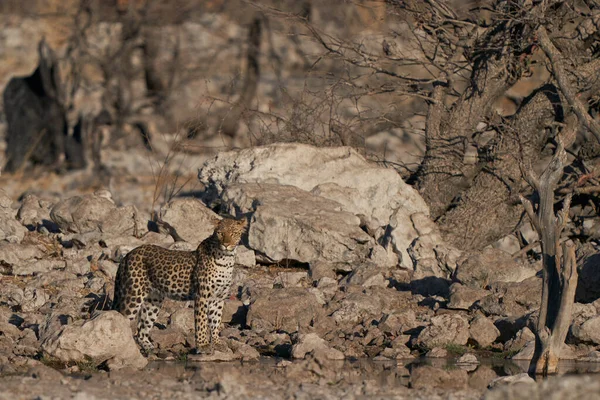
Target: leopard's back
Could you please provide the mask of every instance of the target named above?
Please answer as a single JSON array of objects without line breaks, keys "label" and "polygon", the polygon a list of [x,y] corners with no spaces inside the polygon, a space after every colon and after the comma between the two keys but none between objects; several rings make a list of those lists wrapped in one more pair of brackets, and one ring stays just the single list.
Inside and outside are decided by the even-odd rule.
[{"label": "leopard's back", "polygon": [[160,292],[165,296],[177,300],[186,300],[191,299],[194,290],[192,277],[194,268],[197,262],[197,253],[193,251],[183,251],[166,249],[155,245],[142,245],[129,252],[120,263],[115,280],[115,294],[112,308],[121,312],[125,306],[123,303],[126,293],[133,294],[133,301],[140,302],[144,298],[138,299],[142,294],[152,290]]}]

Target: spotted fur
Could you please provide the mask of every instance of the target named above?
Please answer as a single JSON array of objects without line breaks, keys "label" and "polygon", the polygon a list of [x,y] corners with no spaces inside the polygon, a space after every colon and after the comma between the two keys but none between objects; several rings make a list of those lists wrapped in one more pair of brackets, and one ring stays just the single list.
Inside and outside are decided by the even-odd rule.
[{"label": "spotted fur", "polygon": [[149,333],[155,322],[162,303],[165,297],[181,301],[194,300],[195,341],[197,351],[203,351],[211,346],[221,350],[224,346],[219,336],[224,301],[228,295],[231,284],[236,248],[246,227],[246,220],[226,219],[220,221],[212,236],[203,241],[195,251],[183,251],[171,250],[153,245],[143,245],[134,249],[121,261],[116,276],[113,309],[120,312],[131,320],[138,318],[136,339],[141,348],[147,353],[152,351],[153,345],[149,337]]}]

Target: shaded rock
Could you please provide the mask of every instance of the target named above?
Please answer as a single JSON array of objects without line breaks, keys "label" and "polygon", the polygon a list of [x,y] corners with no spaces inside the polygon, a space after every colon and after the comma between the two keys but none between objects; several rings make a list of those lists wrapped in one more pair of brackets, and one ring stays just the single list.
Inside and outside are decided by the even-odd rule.
[{"label": "shaded rock", "polygon": [[455,276],[457,280],[463,284],[473,288],[484,288],[493,283],[502,282],[520,282],[528,278],[535,276],[537,270],[524,262],[515,261],[510,254],[498,249],[490,248],[485,249],[470,256],[460,263]]},{"label": "shaded rock", "polygon": [[449,294],[450,280],[441,277],[433,276],[428,276],[418,279],[413,279],[410,283],[410,289],[412,293],[427,297],[434,296],[439,296],[444,298],[448,298]]},{"label": "shaded rock", "polygon": [[243,213],[253,213],[248,232],[248,243],[251,248],[274,261],[293,260],[304,263],[311,263],[318,259],[326,261],[358,262],[367,258],[375,242],[360,227],[359,218],[343,210],[339,203],[322,197],[316,196],[295,187],[270,184],[238,184],[228,186],[221,198],[228,208]]},{"label": "shaded rock", "polygon": [[575,301],[583,303],[588,303],[600,298],[600,255],[593,247],[583,258],[581,264],[581,268],[577,282],[577,289],[575,293]]},{"label": "shaded rock", "polygon": [[197,199],[188,197],[176,198],[160,208],[159,224],[168,231],[171,236],[177,241],[182,240],[191,243],[195,248],[201,242],[212,234],[216,224],[221,218]]},{"label": "shaded rock", "polygon": [[450,344],[466,345],[469,337],[469,325],[467,320],[463,317],[457,314],[445,314],[433,317],[430,321],[431,325],[427,326],[419,335],[417,339],[417,344],[423,347],[431,349],[435,347],[444,346]]},{"label": "shaded rock", "polygon": [[588,303],[600,298],[600,255],[594,246],[590,243],[584,243],[578,251],[578,264],[580,266],[575,297],[575,302]]},{"label": "shaded rock", "polygon": [[487,315],[495,315],[511,317],[520,317],[528,313],[539,309],[539,305],[541,300],[541,291],[542,281],[540,277],[535,276],[516,283],[510,283],[500,282],[492,284],[490,288],[491,294],[483,298],[477,303],[477,307]]},{"label": "shaded rock", "polygon": [[450,370],[446,370],[430,366],[421,366],[411,370],[410,381],[410,386],[414,389],[430,388],[432,387],[444,389],[462,389],[466,387],[468,383],[468,375],[466,371],[458,369]]},{"label": "shaded rock", "polygon": [[520,329],[514,337],[505,343],[504,349],[505,351],[514,352],[519,351],[528,343],[535,340],[535,334],[527,327]]},{"label": "shaded rock", "polygon": [[489,294],[489,292],[483,289],[475,289],[465,285],[455,282],[450,287],[449,303],[448,303],[447,307],[451,309],[458,309],[469,310],[474,303],[480,300]]},{"label": "shaded rock", "polygon": [[[260,330],[269,331],[276,330],[291,333],[304,330],[321,319],[324,315],[323,308],[315,295],[305,289],[299,288],[290,288],[285,290],[277,289],[264,289],[250,304],[247,316],[247,324],[255,330],[260,327]],[[276,309],[272,306],[276,304]]]},{"label": "shaded rock", "polygon": [[[355,215],[363,215],[366,224],[375,228],[374,237],[378,240],[389,234],[385,229],[390,224],[392,236],[395,229],[403,229],[410,224],[409,216],[415,213],[429,214],[428,207],[415,189],[406,184],[396,172],[369,162],[351,147],[335,147],[321,148],[295,143],[273,145],[219,153],[214,160],[209,161],[199,170],[198,178],[207,188],[207,203],[219,198],[226,187],[236,183],[249,183],[291,185],[320,197],[332,200],[342,205],[342,209]],[[401,260],[403,266],[412,267],[406,249],[416,237],[416,231],[413,237],[410,233],[398,234],[389,244]]]},{"label": "shaded rock", "polygon": [[16,218],[17,211],[12,208],[12,200],[4,193],[6,192],[0,190],[0,242],[5,240],[11,243],[18,243],[22,241],[27,231],[27,230]]},{"label": "shaded rock", "polygon": [[129,320],[114,310],[101,313],[89,320],[81,320],[69,325],[65,325],[42,343],[42,349],[45,353],[66,363],[82,361],[90,358],[97,365],[106,361],[109,368],[114,370],[125,367],[141,369],[147,364],[147,360],[142,356],[133,338]]},{"label": "shaded rock", "polygon": [[320,338],[316,333],[307,333],[309,334],[300,335],[299,338],[298,343],[294,344],[292,348],[292,357],[299,359],[305,358],[306,354],[311,353],[318,358],[323,358],[331,360],[341,360],[345,359],[344,354],[338,350],[331,348],[324,339]]},{"label": "shaded rock", "polygon": [[533,357],[535,350],[535,340],[531,340],[526,343],[525,344],[519,352],[511,357],[511,359],[516,360],[531,360]]},{"label": "shaded rock", "polygon": [[45,226],[53,232],[57,227],[52,223],[50,216],[50,210],[52,207],[52,202],[38,197],[32,194],[27,194],[22,200],[21,205],[17,213],[17,218],[23,225],[35,227],[40,226]]},{"label": "shaded rock", "polygon": [[484,316],[478,315],[471,321],[469,329],[469,337],[477,346],[481,348],[485,348],[491,345],[496,339],[500,334],[500,332],[493,323],[493,322]]}]

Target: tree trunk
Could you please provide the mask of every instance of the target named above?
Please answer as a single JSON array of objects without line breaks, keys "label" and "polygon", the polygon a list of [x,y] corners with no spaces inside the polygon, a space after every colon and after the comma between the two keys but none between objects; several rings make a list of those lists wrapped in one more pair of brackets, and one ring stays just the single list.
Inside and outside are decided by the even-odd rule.
[{"label": "tree trunk", "polygon": [[536,329],[536,348],[530,367],[535,374],[557,373],[561,348],[564,343],[572,318],[572,310],[577,283],[577,274],[574,244],[569,241],[560,246],[560,236],[565,227],[568,218],[571,199],[571,194],[565,198],[562,209],[556,217],[554,211],[555,191],[559,180],[562,176],[567,157],[565,147],[573,143],[576,133],[576,118],[573,117],[558,139],[558,146],[554,156],[539,179],[534,176],[530,168],[527,180],[539,195],[539,205],[535,213],[531,202],[521,196],[521,200],[530,219],[541,240],[543,259],[543,283],[538,323]]}]

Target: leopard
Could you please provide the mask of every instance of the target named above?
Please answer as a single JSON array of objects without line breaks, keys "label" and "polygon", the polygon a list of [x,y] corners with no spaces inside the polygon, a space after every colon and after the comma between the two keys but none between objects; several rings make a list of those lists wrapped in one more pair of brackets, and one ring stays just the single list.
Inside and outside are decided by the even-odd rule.
[{"label": "leopard", "polygon": [[222,218],[217,224],[211,236],[201,242],[195,251],[173,250],[150,244],[141,245],[130,251],[120,262],[116,275],[112,309],[118,311],[132,321],[137,320],[137,332],[135,339],[145,356],[154,353],[154,346],[150,338],[150,333],[165,298],[181,301],[190,301],[194,302],[195,353],[200,354],[226,350],[226,345],[220,338],[222,314],[225,300],[229,297],[235,262],[236,250],[247,227],[247,219]]}]

